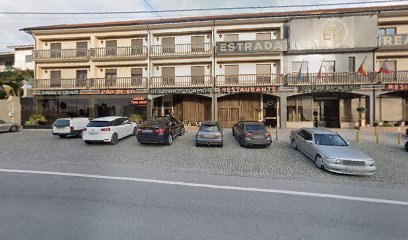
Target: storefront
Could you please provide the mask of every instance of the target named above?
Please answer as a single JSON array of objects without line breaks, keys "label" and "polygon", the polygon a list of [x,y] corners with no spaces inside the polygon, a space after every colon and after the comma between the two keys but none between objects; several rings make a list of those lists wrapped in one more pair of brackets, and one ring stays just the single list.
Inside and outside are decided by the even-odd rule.
[{"label": "storefront", "polygon": [[391,85],[386,85],[385,90],[390,92],[382,94],[377,98],[376,107],[376,120],[379,122],[391,122],[389,123],[401,122],[406,125],[408,124],[408,84],[393,84]]}]

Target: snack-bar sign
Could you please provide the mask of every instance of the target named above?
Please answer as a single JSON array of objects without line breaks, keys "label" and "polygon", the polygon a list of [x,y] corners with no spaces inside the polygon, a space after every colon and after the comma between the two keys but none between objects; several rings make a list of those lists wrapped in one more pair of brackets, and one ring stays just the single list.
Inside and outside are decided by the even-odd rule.
[{"label": "snack-bar sign", "polygon": [[147,106],[147,99],[143,97],[137,97],[133,98],[130,102],[132,105],[143,106]]}]

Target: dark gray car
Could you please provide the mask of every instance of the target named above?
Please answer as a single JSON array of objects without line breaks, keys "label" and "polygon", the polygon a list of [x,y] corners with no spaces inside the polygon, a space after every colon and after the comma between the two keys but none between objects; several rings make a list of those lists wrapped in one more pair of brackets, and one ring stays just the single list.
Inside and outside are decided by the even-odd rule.
[{"label": "dark gray car", "polygon": [[203,122],[200,127],[196,135],[196,145],[197,147],[203,145],[211,145],[221,147],[223,147],[223,137],[222,128],[221,128],[219,123],[217,122],[213,122],[207,121],[209,122]]},{"label": "dark gray car", "polygon": [[271,135],[262,123],[254,121],[241,121],[233,126],[232,133],[238,141],[241,146],[262,146],[266,147],[270,146],[272,142]]},{"label": "dark gray car", "polygon": [[4,120],[0,120],[0,132],[15,132],[19,130],[20,129],[20,125],[16,123],[6,122]]},{"label": "dark gray car", "polygon": [[370,156],[360,151],[349,146],[349,144],[338,134],[329,130],[321,128],[303,128],[301,129],[291,131],[290,140],[293,148],[299,150],[313,160],[318,168],[338,173],[358,175],[372,175],[376,170],[375,162]]}]

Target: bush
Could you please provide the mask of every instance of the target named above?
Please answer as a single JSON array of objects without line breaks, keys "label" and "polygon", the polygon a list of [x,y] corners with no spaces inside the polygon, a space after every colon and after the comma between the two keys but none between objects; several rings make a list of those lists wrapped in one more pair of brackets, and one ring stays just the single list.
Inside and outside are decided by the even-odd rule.
[{"label": "bush", "polygon": [[41,114],[34,114],[30,116],[28,121],[26,121],[25,125],[43,125],[47,123],[47,119]]},{"label": "bush", "polygon": [[382,126],[385,127],[389,127],[394,126],[392,124],[387,121],[385,121]]},{"label": "bush", "polygon": [[356,111],[361,112],[366,112],[367,111],[365,107],[358,107],[356,110]]},{"label": "bush", "polygon": [[374,122],[373,125],[375,127],[379,126],[379,123],[378,122]]},{"label": "bush", "polygon": [[129,119],[136,123],[140,123],[144,121],[145,120],[144,116],[143,116],[139,114],[134,114],[130,116]]},{"label": "bush", "polygon": [[399,121],[397,122],[395,122],[394,125],[396,127],[400,127],[401,126],[401,122]]}]

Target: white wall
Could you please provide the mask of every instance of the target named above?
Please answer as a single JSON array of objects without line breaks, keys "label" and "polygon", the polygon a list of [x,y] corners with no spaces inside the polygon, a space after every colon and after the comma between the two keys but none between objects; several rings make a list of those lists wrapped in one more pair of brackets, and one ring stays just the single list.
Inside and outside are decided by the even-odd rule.
[{"label": "white wall", "polygon": [[217,34],[215,39],[217,43],[218,42],[222,42],[226,40],[224,40],[225,35],[232,34],[238,34],[238,41],[247,41],[256,40],[256,33],[270,33],[271,35],[271,39],[277,39],[277,36],[276,36],[272,33],[276,32],[276,35],[278,35],[278,31],[258,31],[254,32],[235,32],[221,33],[222,35],[220,39],[219,34]]},{"label": "white wall", "polygon": [[34,65],[33,61],[29,62],[26,62],[26,57],[27,55],[31,55],[32,57],[32,51],[31,49],[27,50],[26,49],[22,50],[17,49],[15,50],[14,63],[14,68],[24,69],[23,70],[29,69],[33,70],[34,69]]}]

